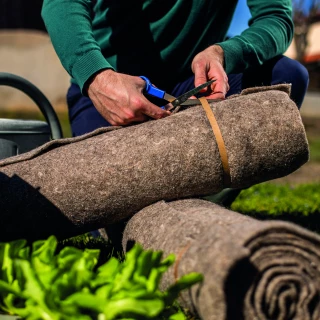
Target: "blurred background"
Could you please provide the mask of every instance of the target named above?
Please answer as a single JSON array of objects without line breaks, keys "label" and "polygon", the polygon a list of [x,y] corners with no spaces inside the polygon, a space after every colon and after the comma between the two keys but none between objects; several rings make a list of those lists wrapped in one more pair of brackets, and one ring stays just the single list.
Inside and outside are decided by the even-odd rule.
[{"label": "blurred background", "polygon": [[[54,51],[40,15],[42,0],[0,0],[0,72],[10,72],[25,78],[37,86],[49,100],[58,114],[63,126],[64,136],[70,136],[65,98],[66,91],[69,85],[69,76],[62,67]],[[293,0],[295,31],[294,40],[285,55],[298,60],[304,64],[310,73],[310,83],[308,93],[301,111],[302,116],[306,119],[306,126],[312,126],[314,135],[320,128],[320,121],[311,121],[320,117],[320,0]],[[27,96],[16,89],[5,86],[0,86],[0,117],[41,117],[34,103]],[[229,32],[230,37],[239,34],[247,27],[250,14],[246,4],[246,0],[240,0]]]},{"label": "blurred background", "polygon": [[[296,59],[306,66],[309,72],[310,80],[309,91],[302,109],[301,110],[302,114],[311,116],[320,114],[320,29],[320,0],[293,0],[292,2],[294,11],[293,16],[295,27],[294,39],[290,46],[285,54],[286,55],[291,58]],[[234,18],[229,30],[229,36],[234,36],[240,34],[248,25],[247,23],[251,16],[245,0],[240,0],[237,7]]]}]

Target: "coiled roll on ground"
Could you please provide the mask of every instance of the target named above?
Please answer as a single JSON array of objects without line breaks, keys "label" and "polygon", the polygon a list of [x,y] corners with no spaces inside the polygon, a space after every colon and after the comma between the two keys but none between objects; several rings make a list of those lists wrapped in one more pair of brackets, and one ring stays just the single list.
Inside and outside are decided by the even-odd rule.
[{"label": "coiled roll on ground", "polygon": [[131,218],[125,228],[123,243],[124,248],[129,247],[133,241],[142,244],[145,249],[163,250],[165,254],[176,253],[176,264],[164,275],[163,286],[171,285],[176,279],[190,272],[201,272],[204,276],[203,283],[195,286],[182,294],[180,301],[184,306],[201,316],[205,320],[261,319],[286,320],[315,320],[320,318],[320,236],[293,224],[279,221],[259,221],[229,210],[207,201],[198,199],[190,199],[168,202],[161,201],[145,208]]}]

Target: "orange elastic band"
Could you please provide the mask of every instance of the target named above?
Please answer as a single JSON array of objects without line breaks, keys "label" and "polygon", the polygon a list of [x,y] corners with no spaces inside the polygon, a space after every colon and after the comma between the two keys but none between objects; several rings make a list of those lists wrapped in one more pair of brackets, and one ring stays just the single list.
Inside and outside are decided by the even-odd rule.
[{"label": "orange elastic band", "polygon": [[227,153],[225,145],[220,129],[213,112],[208,102],[205,97],[198,98],[201,103],[206,113],[206,114],[211,126],[216,139],[220,156],[222,162],[223,172],[224,187],[228,187],[231,185],[230,168],[229,166]]}]

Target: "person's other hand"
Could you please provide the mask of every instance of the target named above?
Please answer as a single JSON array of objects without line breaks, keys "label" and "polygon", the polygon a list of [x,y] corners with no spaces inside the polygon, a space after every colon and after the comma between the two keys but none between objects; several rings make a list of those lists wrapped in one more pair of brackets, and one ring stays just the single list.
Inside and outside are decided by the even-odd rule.
[{"label": "person's other hand", "polygon": [[139,77],[118,73],[110,69],[102,71],[95,75],[88,87],[88,95],[91,100],[98,111],[111,125],[127,125],[136,122],[142,122],[147,120],[148,118],[159,119],[170,115],[169,111],[164,110],[153,104],[142,94],[145,87],[145,81]]},{"label": "person's other hand", "polygon": [[224,99],[228,90],[229,90],[228,78],[223,67],[224,61],[224,55],[223,50],[219,45],[214,45],[209,47],[195,56],[191,66],[193,71],[195,75],[195,87],[210,80],[215,79],[216,81],[212,83],[210,87],[200,92],[204,92],[207,90],[208,94],[205,98],[212,99]]}]

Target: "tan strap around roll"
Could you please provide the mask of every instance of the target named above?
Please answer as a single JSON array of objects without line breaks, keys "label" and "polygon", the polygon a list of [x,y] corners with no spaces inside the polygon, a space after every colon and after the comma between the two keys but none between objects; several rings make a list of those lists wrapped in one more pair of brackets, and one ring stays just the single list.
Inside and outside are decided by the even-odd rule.
[{"label": "tan strap around roll", "polygon": [[205,97],[202,97],[198,99],[201,103],[206,113],[206,114],[211,126],[216,139],[221,160],[224,174],[224,187],[229,187],[231,183],[230,170],[229,166],[227,153],[225,145],[220,129],[213,112],[208,102]]}]

